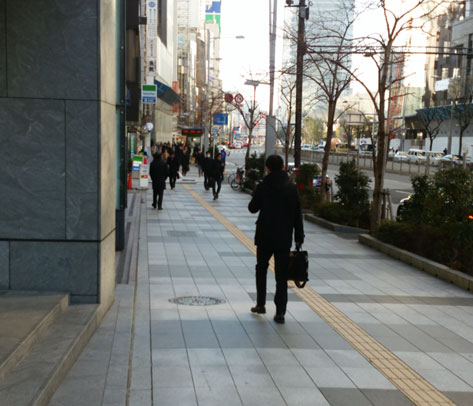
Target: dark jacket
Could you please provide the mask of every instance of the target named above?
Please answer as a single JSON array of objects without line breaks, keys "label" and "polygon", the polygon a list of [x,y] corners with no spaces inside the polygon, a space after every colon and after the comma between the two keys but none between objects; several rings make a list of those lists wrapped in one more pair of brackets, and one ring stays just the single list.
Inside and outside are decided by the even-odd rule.
[{"label": "dark jacket", "polygon": [[213,171],[213,159],[209,157],[205,156],[202,161],[202,170],[203,170],[205,175],[209,177],[210,177],[209,172],[209,171]]},{"label": "dark jacket", "polygon": [[258,185],[248,206],[250,213],[257,213],[259,210],[259,215],[256,224],[255,244],[260,247],[273,250],[290,249],[294,232],[294,241],[302,244],[304,240],[303,222],[299,198],[295,185],[291,183],[286,172],[280,171],[271,173],[264,178],[263,182]]},{"label": "dark jacket", "polygon": [[150,166],[150,174],[152,181],[153,189],[158,190],[165,190],[165,182],[169,174],[168,167],[164,161],[160,160],[154,159]]},{"label": "dark jacket", "polygon": [[169,176],[174,177],[176,177],[179,169],[180,164],[178,158],[176,157],[173,158],[169,157],[167,162],[169,169]]}]

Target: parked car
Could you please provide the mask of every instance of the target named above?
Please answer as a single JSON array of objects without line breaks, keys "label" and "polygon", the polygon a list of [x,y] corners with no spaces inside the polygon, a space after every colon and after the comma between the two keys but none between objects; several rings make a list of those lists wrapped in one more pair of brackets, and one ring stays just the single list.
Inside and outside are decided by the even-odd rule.
[{"label": "parked car", "polygon": [[[403,210],[409,205],[409,201],[412,199],[412,195],[409,195],[408,197],[401,199],[396,212],[396,217],[399,218]],[[469,221],[473,221],[473,208],[472,206],[470,214],[468,214],[468,219]]]},{"label": "parked car", "polygon": [[404,151],[399,151],[395,153],[393,160],[396,162],[407,162],[408,157],[408,153]]},{"label": "parked car", "polygon": [[[463,159],[461,156],[457,155],[449,154],[450,155],[446,155],[439,159],[439,165],[441,168],[445,168],[450,167],[454,165],[463,165]],[[473,167],[473,161],[470,157],[466,157],[466,165],[469,169]]]},{"label": "parked car", "polygon": [[407,160],[409,162],[418,164],[425,161],[426,159],[426,152],[422,150],[418,149],[410,149],[408,152]]},{"label": "parked car", "polygon": [[309,150],[310,148],[309,144],[304,144],[301,146],[302,150]]}]

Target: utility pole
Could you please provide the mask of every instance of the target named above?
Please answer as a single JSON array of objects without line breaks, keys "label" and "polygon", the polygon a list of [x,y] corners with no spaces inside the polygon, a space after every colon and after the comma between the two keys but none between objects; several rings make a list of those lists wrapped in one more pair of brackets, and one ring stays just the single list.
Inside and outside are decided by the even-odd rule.
[{"label": "utility pole", "polygon": [[[270,50],[270,62],[269,66],[270,72],[270,90],[269,109],[269,113],[266,119],[265,153],[266,157],[275,153],[276,141],[276,120],[274,116],[274,99],[275,65],[276,32],[277,24],[277,10],[278,0],[269,0],[269,28]],[[274,6],[270,5],[272,1],[274,1]]]},{"label": "utility pole", "polygon": [[296,73],[296,86],[295,127],[294,150],[294,164],[296,168],[300,167],[301,161],[301,143],[302,121],[303,73],[303,61],[305,49],[305,20],[308,16],[308,10],[305,0],[299,0],[298,27],[297,50],[297,57],[296,64],[297,68]]}]

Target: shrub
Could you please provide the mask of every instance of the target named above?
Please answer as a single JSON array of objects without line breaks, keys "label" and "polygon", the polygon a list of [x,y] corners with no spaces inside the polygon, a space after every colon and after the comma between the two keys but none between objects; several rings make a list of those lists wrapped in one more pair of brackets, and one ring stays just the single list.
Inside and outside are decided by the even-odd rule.
[{"label": "shrub", "polygon": [[319,202],[320,198],[318,190],[312,187],[303,187],[305,188],[299,190],[299,194],[301,205],[302,208],[308,210],[313,210],[316,204]]},{"label": "shrub", "polygon": [[314,209],[314,214],[328,221],[339,224],[354,227],[359,227],[365,229],[369,229],[369,209],[360,214],[356,213],[340,203],[341,202],[333,202],[325,201],[316,205]]},{"label": "shrub", "polygon": [[257,170],[259,177],[259,178],[263,178],[265,171],[265,154],[263,153],[258,156],[260,157],[258,157],[256,152],[253,152],[245,163],[245,167],[246,171],[253,169]]},{"label": "shrub", "polygon": [[341,163],[339,173],[334,179],[338,187],[338,191],[335,196],[336,202],[324,202],[316,206],[314,210],[315,214],[329,221],[339,224],[369,229],[369,185],[370,179],[364,173],[357,169],[355,161],[353,160],[349,162]]},{"label": "shrub", "polygon": [[384,242],[412,252],[435,261],[467,273],[473,274],[473,257],[471,253],[473,249],[473,224],[464,224],[466,223],[442,225],[442,227],[423,224],[415,224],[389,221],[385,221],[378,228],[375,235],[378,239]]},{"label": "shrub", "polygon": [[472,213],[473,205],[473,173],[469,170],[457,167],[447,169],[438,171],[433,178],[422,176],[412,178],[412,182],[414,193],[401,212],[399,218],[400,222],[405,222],[413,224],[429,224],[433,226],[440,226],[441,224],[462,223],[468,223],[468,215]]},{"label": "shrub", "polygon": [[311,185],[315,176],[319,174],[319,169],[318,165],[314,164],[303,164],[297,169],[295,181],[298,185],[302,185],[307,186]]}]

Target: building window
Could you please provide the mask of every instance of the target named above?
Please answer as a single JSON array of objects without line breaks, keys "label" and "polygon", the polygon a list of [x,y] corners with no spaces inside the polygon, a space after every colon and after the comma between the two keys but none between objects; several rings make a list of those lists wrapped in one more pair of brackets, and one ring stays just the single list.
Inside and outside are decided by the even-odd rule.
[{"label": "building window", "polygon": [[167,46],[167,0],[158,0],[158,35],[164,45]]}]

